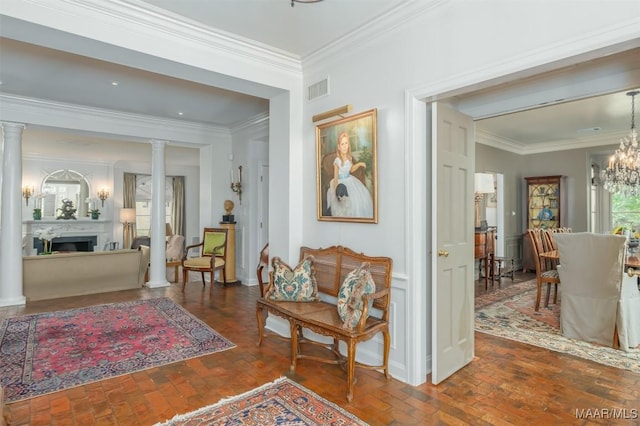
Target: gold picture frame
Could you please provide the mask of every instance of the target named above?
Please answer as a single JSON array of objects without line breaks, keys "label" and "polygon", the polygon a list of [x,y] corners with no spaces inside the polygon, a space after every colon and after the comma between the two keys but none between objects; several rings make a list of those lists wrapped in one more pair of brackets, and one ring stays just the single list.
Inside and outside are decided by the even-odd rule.
[{"label": "gold picture frame", "polygon": [[[317,188],[317,217],[319,221],[331,221],[373,223],[378,223],[377,185],[377,109],[373,109],[316,126]],[[342,151],[337,150],[342,141]]]}]

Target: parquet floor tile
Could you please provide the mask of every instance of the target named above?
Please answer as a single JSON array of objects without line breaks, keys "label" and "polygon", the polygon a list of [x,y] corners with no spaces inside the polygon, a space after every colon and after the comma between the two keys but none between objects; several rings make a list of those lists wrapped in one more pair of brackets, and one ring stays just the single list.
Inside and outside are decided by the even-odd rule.
[{"label": "parquet floor tile", "polygon": [[[256,346],[255,300],[259,292],[258,288],[242,286],[225,288],[218,285],[202,287],[199,283],[191,283],[183,294],[176,283],[168,288],[134,290],[30,303],[23,307],[0,308],[0,320],[7,316],[66,309],[96,304],[168,296],[237,345],[233,349],[94,383],[7,405],[14,425],[149,425],[247,391],[281,376],[287,376],[373,425],[517,425],[540,424],[640,424],[640,375],[597,364],[574,357],[476,332],[475,360],[438,386],[429,383],[430,377],[421,385],[414,387],[394,379],[387,381],[382,374],[372,371],[357,371],[358,379],[353,403],[346,402],[344,373],[339,367],[302,360],[294,374],[289,374],[289,349],[288,342],[268,336],[260,347]],[[636,417],[617,421],[607,418],[576,419],[576,410],[617,409]],[[484,280],[476,281],[476,292],[484,295]],[[508,286],[511,280],[503,280],[502,287]]]}]

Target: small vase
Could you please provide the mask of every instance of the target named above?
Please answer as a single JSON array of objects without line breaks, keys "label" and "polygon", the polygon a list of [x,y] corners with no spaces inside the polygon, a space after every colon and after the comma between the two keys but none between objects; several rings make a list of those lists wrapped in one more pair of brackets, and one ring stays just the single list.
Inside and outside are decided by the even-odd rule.
[{"label": "small vase", "polygon": [[99,219],[99,215],[101,214],[97,213],[93,213],[92,211],[91,215],[91,219],[94,220],[95,220]]},{"label": "small vase", "polygon": [[40,209],[35,209],[33,212],[33,219],[36,220],[41,220],[42,216],[42,213]]}]

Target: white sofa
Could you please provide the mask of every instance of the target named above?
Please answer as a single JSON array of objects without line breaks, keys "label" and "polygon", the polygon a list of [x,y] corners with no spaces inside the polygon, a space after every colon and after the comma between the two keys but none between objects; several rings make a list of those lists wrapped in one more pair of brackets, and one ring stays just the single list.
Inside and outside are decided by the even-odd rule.
[{"label": "white sofa", "polygon": [[137,251],[133,249],[101,252],[77,252],[23,257],[23,292],[28,301],[32,301],[98,293],[130,289],[141,288],[144,283],[144,278],[149,262],[150,250],[146,246]]}]

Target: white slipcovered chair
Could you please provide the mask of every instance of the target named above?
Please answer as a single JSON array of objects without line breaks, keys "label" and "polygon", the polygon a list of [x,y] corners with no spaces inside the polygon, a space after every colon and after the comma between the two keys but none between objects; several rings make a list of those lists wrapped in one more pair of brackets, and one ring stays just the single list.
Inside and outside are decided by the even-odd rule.
[{"label": "white slipcovered chair", "polygon": [[609,346],[617,346],[626,351],[640,345],[640,296],[636,278],[629,277],[623,270],[626,257],[626,237],[618,235],[605,235],[589,233],[559,233],[554,236],[559,252],[560,263],[558,270],[562,284],[560,320],[561,324],[561,331],[564,336]]}]

